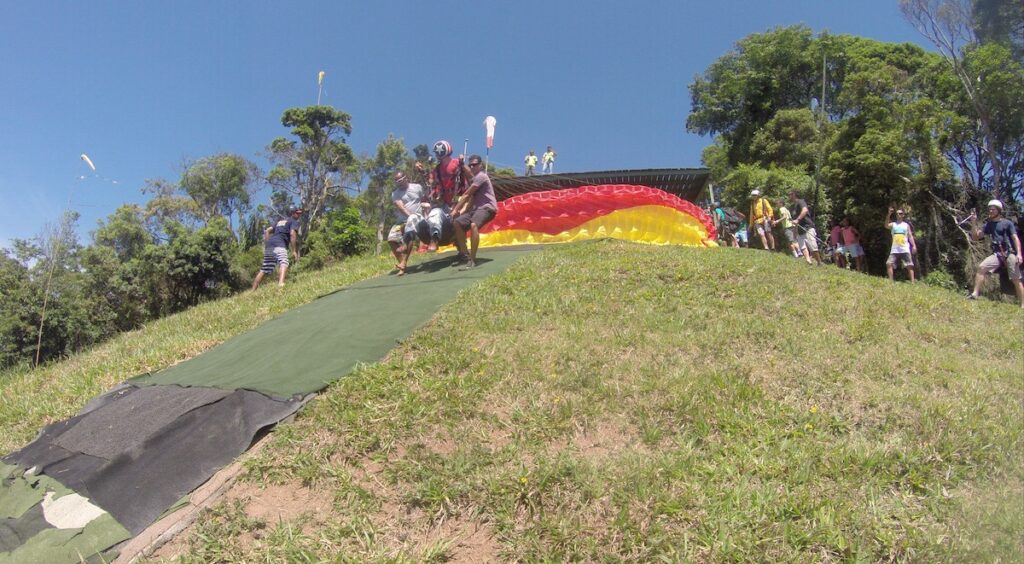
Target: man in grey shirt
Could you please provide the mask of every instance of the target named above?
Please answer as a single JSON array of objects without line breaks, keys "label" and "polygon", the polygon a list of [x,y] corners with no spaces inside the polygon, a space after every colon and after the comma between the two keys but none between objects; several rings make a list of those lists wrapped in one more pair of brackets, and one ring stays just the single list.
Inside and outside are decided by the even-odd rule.
[{"label": "man in grey shirt", "polygon": [[471,231],[470,247],[467,264],[462,269],[470,269],[476,266],[476,255],[479,242],[479,230],[495,218],[497,204],[490,178],[482,168],[484,163],[479,155],[471,155],[468,160],[468,167],[473,176],[470,186],[459,200],[452,213],[456,243],[460,256],[464,256],[466,252],[466,231]]},{"label": "man in grey shirt", "polygon": [[396,267],[399,276],[404,275],[408,259],[411,254],[417,238],[416,226],[422,218],[421,213],[421,204],[424,194],[424,189],[420,184],[410,183],[405,173],[400,171],[395,174],[394,179],[397,188],[392,192],[391,197],[396,209],[395,216],[395,225],[391,228],[387,240],[397,261]]}]

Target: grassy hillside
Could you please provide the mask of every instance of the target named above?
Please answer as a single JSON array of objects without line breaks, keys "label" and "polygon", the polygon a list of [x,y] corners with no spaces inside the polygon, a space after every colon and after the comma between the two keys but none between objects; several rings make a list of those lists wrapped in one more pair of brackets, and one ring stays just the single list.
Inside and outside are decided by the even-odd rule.
[{"label": "grassy hillside", "polygon": [[569,559],[820,560],[1020,560],[1024,551],[1024,336],[1024,314],[1013,305],[965,301],[961,295],[921,285],[899,284],[757,251],[664,248],[606,242],[554,247],[528,257],[504,274],[462,293],[427,326],[396,348],[389,358],[335,384],[293,423],[277,429],[268,448],[248,459],[244,478],[187,535],[159,554],[195,560],[565,560]]},{"label": "grassy hillside", "polygon": [[14,370],[0,373],[0,453],[7,453],[28,443],[45,424],[72,416],[91,399],[131,376],[163,368],[189,358],[233,336],[251,329],[282,312],[313,300],[319,296],[356,281],[385,272],[394,266],[386,257],[367,258],[348,260],[337,266],[318,272],[306,272],[291,280],[284,291],[279,291],[275,283],[265,283],[260,290],[205,304],[150,323],[140,330],[125,333],[89,351],[38,370]]},{"label": "grassy hillside", "polygon": [[[293,423],[277,429],[269,448],[247,460],[245,477],[214,510],[162,554],[196,561],[326,559],[388,560],[579,559],[816,560],[838,558],[940,560],[988,559],[1021,560],[1024,549],[1024,314],[1010,304],[965,301],[960,295],[920,285],[898,284],[757,251],[663,248],[606,242],[548,248],[459,297],[383,363],[367,366],[328,390]],[[382,258],[356,260],[323,272],[306,274],[282,292],[271,286],[161,320],[45,370],[0,375],[0,453],[25,445],[45,423],[70,416],[90,399],[128,376],[176,363],[332,289],[391,269]]]}]

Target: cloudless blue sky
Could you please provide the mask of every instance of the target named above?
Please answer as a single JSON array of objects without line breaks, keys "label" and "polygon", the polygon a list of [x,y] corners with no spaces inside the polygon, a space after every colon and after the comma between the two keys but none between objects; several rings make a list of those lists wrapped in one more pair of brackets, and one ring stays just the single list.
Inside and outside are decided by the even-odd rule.
[{"label": "cloudless blue sky", "polygon": [[[96,224],[125,202],[145,202],[140,190],[147,178],[179,179],[182,162],[222,152],[238,153],[264,166],[263,149],[274,138],[287,135],[279,120],[284,109],[316,103],[318,70],[327,72],[322,101],[353,115],[350,144],[357,153],[370,153],[391,132],[410,146],[446,137],[461,151],[464,138],[470,138],[470,153],[483,151],[483,117],[493,115],[498,119],[492,162],[522,170],[522,157],[531,147],[540,154],[549,143],[558,150],[557,172],[654,167],[697,167],[707,139],[684,131],[689,107],[688,83],[746,35],[792,24],[895,42],[909,41],[929,47],[902,18],[896,0],[563,1],[459,2],[397,0],[310,2],[190,0],[88,2],[6,1],[0,21],[0,226],[0,245],[39,234],[44,224],[56,222],[67,203],[82,215],[78,228],[85,243]],[[105,179],[93,178],[79,156],[88,153]]]}]

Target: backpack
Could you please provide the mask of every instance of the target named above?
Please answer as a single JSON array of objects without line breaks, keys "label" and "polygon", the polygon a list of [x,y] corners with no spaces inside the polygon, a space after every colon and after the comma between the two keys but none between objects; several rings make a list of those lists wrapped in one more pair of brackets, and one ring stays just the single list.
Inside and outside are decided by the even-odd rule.
[{"label": "backpack", "polygon": [[724,216],[724,225],[731,231],[736,231],[744,220],[744,216],[735,209],[736,208],[723,208]]}]

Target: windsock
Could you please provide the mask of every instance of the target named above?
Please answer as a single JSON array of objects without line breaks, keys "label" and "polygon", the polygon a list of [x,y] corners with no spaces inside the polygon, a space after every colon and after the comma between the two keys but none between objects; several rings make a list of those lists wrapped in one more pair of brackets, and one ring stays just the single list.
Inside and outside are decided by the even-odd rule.
[{"label": "windsock", "polygon": [[489,151],[493,146],[494,134],[496,123],[496,118],[493,116],[487,116],[484,121],[484,125],[486,129],[486,147]]}]

